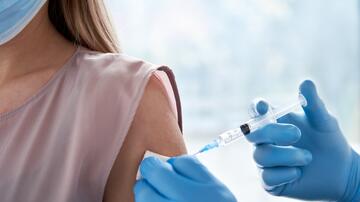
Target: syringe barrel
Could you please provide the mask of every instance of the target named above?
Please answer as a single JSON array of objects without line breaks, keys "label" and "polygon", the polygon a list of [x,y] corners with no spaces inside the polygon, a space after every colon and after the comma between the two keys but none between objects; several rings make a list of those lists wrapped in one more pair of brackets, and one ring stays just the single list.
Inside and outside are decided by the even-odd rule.
[{"label": "syringe barrel", "polygon": [[302,94],[299,94],[298,99],[293,103],[284,107],[282,107],[275,109],[269,107],[268,112],[264,115],[251,119],[247,122],[245,123],[249,126],[250,132],[253,132],[265,125],[271,123],[276,123],[278,119],[289,113],[294,111],[298,108],[302,106],[306,106],[307,102],[305,98]]},{"label": "syringe barrel", "polygon": [[235,141],[235,140],[239,139],[239,138],[244,136],[240,128],[236,128],[231,130],[226,131],[219,135],[216,141],[220,146],[223,146]]},{"label": "syringe barrel", "polygon": [[271,109],[270,108],[266,115],[261,116],[251,119],[247,122],[246,123],[248,126],[250,130],[250,132],[253,132],[267,124],[272,123],[276,123],[276,119]]},{"label": "syringe barrel", "polygon": [[251,132],[253,132],[262,127],[270,123],[276,123],[277,119],[293,111],[297,108],[301,106],[306,106],[307,104],[305,97],[303,95],[299,94],[298,100],[296,102],[284,107],[278,109],[274,109],[270,107],[269,106],[268,112],[264,115],[251,119],[244,124],[243,124],[238,128],[226,131],[219,135],[217,139],[215,139],[215,142],[220,146],[224,146],[235,141],[236,140]]},{"label": "syringe barrel", "polygon": [[278,119],[284,116],[289,113],[294,111],[298,108],[302,106],[306,106],[307,104],[306,98],[301,94],[299,94],[297,101],[289,105],[276,109],[273,110],[274,118],[277,119]]}]

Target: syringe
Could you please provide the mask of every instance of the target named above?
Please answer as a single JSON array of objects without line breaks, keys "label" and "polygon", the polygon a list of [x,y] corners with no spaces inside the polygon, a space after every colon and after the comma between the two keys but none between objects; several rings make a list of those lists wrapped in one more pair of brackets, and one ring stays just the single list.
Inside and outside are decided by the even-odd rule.
[{"label": "syringe", "polygon": [[293,111],[302,106],[306,106],[307,102],[305,98],[302,94],[299,94],[297,101],[286,106],[275,109],[269,108],[266,114],[255,118],[251,119],[243,124],[240,125],[240,127],[226,131],[222,133],[214,140],[210,143],[206,145],[200,150],[196,153],[194,155],[222,146],[225,146],[245,136],[270,123],[274,123],[281,117]]}]

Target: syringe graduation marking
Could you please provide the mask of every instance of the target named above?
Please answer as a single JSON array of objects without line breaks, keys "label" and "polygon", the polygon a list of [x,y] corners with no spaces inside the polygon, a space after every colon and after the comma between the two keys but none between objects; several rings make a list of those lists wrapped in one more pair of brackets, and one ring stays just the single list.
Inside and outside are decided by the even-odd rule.
[{"label": "syringe graduation marking", "polygon": [[270,110],[264,115],[253,119],[251,119],[244,124],[240,125],[240,127],[224,132],[218,136],[215,140],[208,144],[195,154],[194,155],[204,152],[217,147],[226,145],[237,140],[241,137],[245,136],[255,131],[261,127],[270,123],[275,122],[279,118],[293,111],[298,107],[303,106],[303,107],[307,105],[307,102],[305,98],[302,94],[299,94],[297,101],[289,105],[275,110],[276,111]]}]

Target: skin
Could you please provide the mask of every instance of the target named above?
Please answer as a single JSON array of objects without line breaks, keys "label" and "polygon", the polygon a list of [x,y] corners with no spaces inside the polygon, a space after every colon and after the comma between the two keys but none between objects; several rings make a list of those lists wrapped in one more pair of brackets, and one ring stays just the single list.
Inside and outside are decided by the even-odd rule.
[{"label": "skin", "polygon": [[123,146],[121,149],[110,175],[104,197],[104,201],[109,202],[130,201],[134,201],[133,196],[133,188],[135,181],[136,174],[138,166],[143,157],[145,151],[147,150],[167,156],[175,156],[186,153],[186,149],[182,137],[181,133],[174,115],[167,100],[165,93],[160,90],[160,86],[156,79],[152,77],[147,87],[144,95],[138,109],[131,127]]},{"label": "skin", "polygon": [[[48,19],[46,4],[31,22],[23,31],[10,41],[0,46],[0,113],[7,112],[23,104],[25,100],[37,92],[52,76],[72,55],[77,48],[60,34],[59,34]],[[127,136],[112,168],[104,191],[104,201],[109,202],[130,201],[134,201],[133,192],[133,186],[135,182],[136,172],[146,150],[169,156],[174,156],[186,153],[186,148],[175,116],[172,111],[165,92],[162,87],[160,82],[152,75],[148,83]]]},{"label": "skin", "polygon": [[47,16],[47,7],[43,7],[43,8],[27,27],[23,31],[10,41],[0,46],[0,97],[2,98],[0,104],[0,113],[9,111],[22,104],[24,100],[34,94],[53,74],[56,71],[60,68],[75,51],[75,47],[69,42],[64,39],[52,26]]}]

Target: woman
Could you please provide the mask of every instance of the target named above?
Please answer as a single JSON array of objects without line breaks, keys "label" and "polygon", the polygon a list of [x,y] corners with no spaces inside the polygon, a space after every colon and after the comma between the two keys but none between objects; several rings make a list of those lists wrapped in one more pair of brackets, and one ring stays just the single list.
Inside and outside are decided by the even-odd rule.
[{"label": "woman", "polygon": [[157,66],[122,54],[118,54],[119,50],[102,1],[96,0],[10,0],[0,2],[0,148],[1,152],[0,163],[0,193],[1,201],[62,201],[133,201],[133,187],[138,166],[146,150],[170,156],[187,153],[181,135],[181,113],[175,84],[171,72],[165,67],[160,68],[164,72],[156,71]]}]

